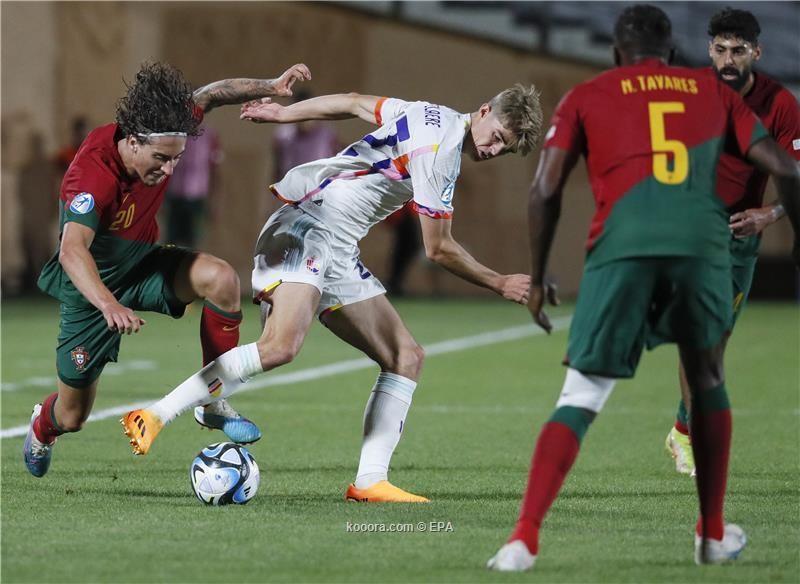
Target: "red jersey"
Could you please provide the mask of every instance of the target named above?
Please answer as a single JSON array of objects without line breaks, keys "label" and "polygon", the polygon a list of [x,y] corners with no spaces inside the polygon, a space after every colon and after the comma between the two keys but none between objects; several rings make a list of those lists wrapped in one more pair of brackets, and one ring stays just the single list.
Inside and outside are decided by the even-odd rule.
[{"label": "red jersey", "polygon": [[[154,186],[147,186],[139,180],[130,178],[119,155],[117,143],[122,137],[119,133],[117,123],[96,128],[86,137],[63,179],[60,192],[60,221],[62,233],[66,222],[78,222],[91,228],[96,232],[90,250],[104,284],[113,292],[129,278],[134,266],[154,248],[159,236],[156,215],[163,201],[168,178]],[[45,292],[67,303],[82,305],[88,303],[70,281],[60,264],[57,253],[44,267],[39,280],[39,287]]]},{"label": "red jersey", "polygon": [[[761,73],[755,73],[755,82],[748,94],[743,97],[744,101],[760,119],[770,134],[795,160],[800,161],[800,108],[794,96],[776,81]],[[763,207],[763,198],[769,176],[739,157],[724,153],[720,159],[718,179],[718,192],[728,206],[731,214],[751,208]]]},{"label": "red jersey", "polygon": [[723,202],[716,194],[717,163],[727,140],[731,140],[740,154],[746,153],[752,144],[768,135],[754,114],[734,91],[703,71],[668,66],[658,59],[646,59],[633,65],[613,69],[575,87],[559,103],[545,140],[544,148],[559,147],[585,156],[596,207],[587,244],[587,266],[628,257],[655,256],[696,256],[723,263],[730,262],[728,216]]}]

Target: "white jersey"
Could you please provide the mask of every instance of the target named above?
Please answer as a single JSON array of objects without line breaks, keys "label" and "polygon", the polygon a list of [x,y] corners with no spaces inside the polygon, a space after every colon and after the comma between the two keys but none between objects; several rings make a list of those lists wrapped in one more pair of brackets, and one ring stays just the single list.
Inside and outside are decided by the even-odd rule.
[{"label": "white jersey", "polygon": [[285,203],[294,205],[329,226],[340,237],[356,242],[363,238],[369,229],[408,202],[416,212],[430,217],[448,219],[452,216],[454,187],[460,170],[462,144],[470,123],[470,116],[445,107],[425,102],[409,102],[392,98],[380,98],[375,109],[376,122],[380,127],[333,157],[310,162],[291,169],[282,180],[270,187],[273,193]]}]

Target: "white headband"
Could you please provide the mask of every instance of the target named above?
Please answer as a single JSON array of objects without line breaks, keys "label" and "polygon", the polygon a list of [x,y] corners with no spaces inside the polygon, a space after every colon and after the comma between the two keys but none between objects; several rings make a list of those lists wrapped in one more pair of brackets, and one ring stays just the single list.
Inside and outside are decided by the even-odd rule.
[{"label": "white headband", "polygon": [[142,133],[137,133],[137,136],[147,139],[155,137],[163,137],[172,136],[183,137],[187,137],[187,133],[183,132],[154,132],[146,134]]}]

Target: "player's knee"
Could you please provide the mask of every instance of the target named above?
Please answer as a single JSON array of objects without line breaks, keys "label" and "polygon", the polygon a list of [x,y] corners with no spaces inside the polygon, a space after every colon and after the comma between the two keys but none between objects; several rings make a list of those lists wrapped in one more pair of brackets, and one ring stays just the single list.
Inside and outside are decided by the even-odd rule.
[{"label": "player's knee", "polygon": [[391,357],[390,362],[381,365],[389,370],[413,379],[417,378],[423,365],[425,356],[424,349],[412,339],[400,345]]},{"label": "player's knee", "polygon": [[577,408],[596,414],[600,412],[612,392],[616,382],[614,378],[585,374],[572,368],[568,368],[562,391],[556,406],[558,408],[566,406]]},{"label": "player's knee", "polygon": [[299,353],[302,345],[302,339],[298,341],[287,340],[285,341],[278,341],[274,339],[266,339],[257,343],[262,366],[265,371],[280,366],[285,365],[293,361]]},{"label": "player's knee", "polygon": [[718,345],[706,350],[698,350],[690,348],[680,347],[681,361],[684,369],[686,380],[692,392],[715,388],[724,383],[724,372],[723,361],[724,341]]},{"label": "player's knee", "polygon": [[238,275],[231,265],[219,258],[203,254],[203,266],[201,272],[198,292],[204,297],[224,309],[230,309],[231,304],[238,304],[240,296],[240,281]]}]

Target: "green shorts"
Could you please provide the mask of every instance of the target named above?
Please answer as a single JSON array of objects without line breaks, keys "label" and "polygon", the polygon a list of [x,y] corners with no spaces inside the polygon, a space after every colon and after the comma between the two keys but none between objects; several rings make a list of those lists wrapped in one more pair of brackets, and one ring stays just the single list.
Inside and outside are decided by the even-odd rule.
[{"label": "green shorts", "polygon": [[734,326],[739,317],[749,296],[758,256],[758,250],[761,239],[757,236],[752,236],[745,239],[733,239],[730,246],[732,261],[733,307],[733,322]]},{"label": "green shorts", "polygon": [[[66,384],[75,388],[85,388],[99,377],[107,362],[117,362],[121,338],[118,332],[110,330],[102,312],[93,306],[74,306],[61,303],[60,311],[60,327],[56,357],[57,376]],[[152,311],[180,318],[185,310],[185,304],[178,299],[172,287],[174,276],[180,264],[186,257],[195,253],[188,249],[171,246],[156,247],[134,269],[126,285],[115,291],[115,295],[121,304],[137,311]]]},{"label": "green shorts", "polygon": [[662,343],[671,342],[700,349],[713,347],[732,326],[731,266],[716,266],[703,259],[688,257],[627,258],[586,269],[583,275],[571,327],[565,364],[584,373],[616,378],[629,378],[633,376],[645,345],[650,349]]}]

